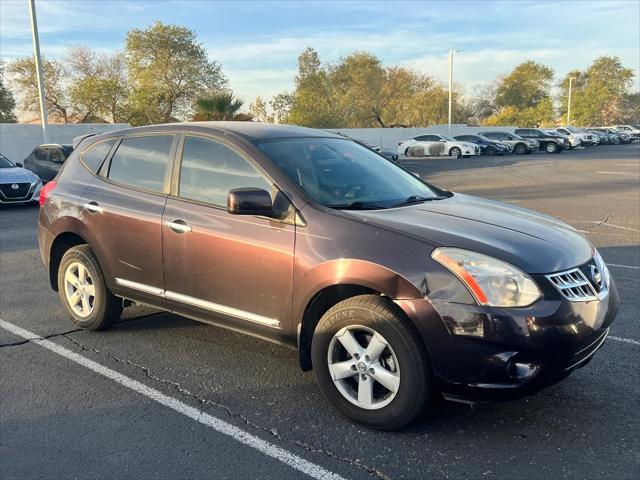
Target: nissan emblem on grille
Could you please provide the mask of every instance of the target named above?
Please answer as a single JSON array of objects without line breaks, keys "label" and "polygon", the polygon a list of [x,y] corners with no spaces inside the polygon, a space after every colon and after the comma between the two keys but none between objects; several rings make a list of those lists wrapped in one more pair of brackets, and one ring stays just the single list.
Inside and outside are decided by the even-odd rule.
[{"label": "nissan emblem on grille", "polygon": [[11,187],[13,190],[17,190],[19,187],[19,185],[14,183],[14,184],[11,185]]}]

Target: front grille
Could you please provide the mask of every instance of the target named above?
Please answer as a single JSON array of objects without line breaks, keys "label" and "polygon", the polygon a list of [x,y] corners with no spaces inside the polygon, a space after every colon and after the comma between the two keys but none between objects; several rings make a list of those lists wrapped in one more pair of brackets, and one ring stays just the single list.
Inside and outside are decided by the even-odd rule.
[{"label": "front grille", "polygon": [[591,283],[584,274],[578,267],[568,271],[547,275],[547,277],[563,296],[570,301],[578,302],[585,301],[598,300],[598,295]]},{"label": "front grille", "polygon": [[[23,198],[27,196],[31,183],[9,183],[7,184],[0,184],[0,191],[5,198],[10,199]],[[19,188],[12,188],[12,185],[17,185]]]}]

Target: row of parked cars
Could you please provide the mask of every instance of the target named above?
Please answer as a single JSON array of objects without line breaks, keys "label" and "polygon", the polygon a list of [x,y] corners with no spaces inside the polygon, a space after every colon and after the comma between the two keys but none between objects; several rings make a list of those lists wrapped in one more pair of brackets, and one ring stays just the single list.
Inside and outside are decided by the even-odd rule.
[{"label": "row of parked cars", "polygon": [[572,126],[553,128],[518,128],[512,132],[495,130],[469,134],[458,135],[454,137],[440,134],[432,134],[420,135],[408,140],[399,142],[397,150],[398,155],[411,156],[450,156],[455,158],[482,155],[527,154],[536,151],[544,151],[548,153],[558,153],[566,149],[604,144],[621,144],[640,140],[640,125],[618,125],[613,127],[579,128]]}]

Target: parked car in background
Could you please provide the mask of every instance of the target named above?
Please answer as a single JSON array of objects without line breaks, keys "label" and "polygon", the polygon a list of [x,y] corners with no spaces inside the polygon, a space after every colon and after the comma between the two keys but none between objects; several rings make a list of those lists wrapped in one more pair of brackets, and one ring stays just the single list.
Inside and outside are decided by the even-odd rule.
[{"label": "parked car in background", "polygon": [[598,127],[594,129],[596,130],[602,132],[608,135],[611,144],[616,144],[627,143],[630,141],[629,136],[621,132],[619,132],[611,128]]},{"label": "parked car in background", "polygon": [[532,151],[537,151],[539,147],[539,141],[532,139],[526,139],[518,135],[504,131],[487,131],[485,132],[480,132],[479,134],[489,139],[510,145],[512,148],[512,152],[519,155],[532,153]]},{"label": "parked car in background", "polygon": [[4,155],[0,154],[0,204],[20,203],[29,204],[34,204],[38,202],[40,192],[42,185],[41,180],[32,172],[22,167],[20,163],[15,164],[8,159]]},{"label": "parked car in background", "polygon": [[[80,329],[102,331],[120,319],[126,298],[177,314],[297,348],[300,368],[314,373],[320,391],[345,417],[380,430],[397,430],[429,410],[432,399],[443,397],[464,402],[506,400],[532,394],[561,380],[588,363],[606,340],[620,304],[616,285],[596,247],[576,229],[548,216],[505,203],[438,189],[352,140],[322,130],[249,122],[201,122],[141,127],[96,135],[79,144],[56,180],[43,187],[38,228],[39,247],[49,280],[69,318]],[[285,366],[265,365],[273,377],[292,368],[289,357]],[[583,376],[566,388],[592,388]],[[247,354],[234,347],[227,353],[240,359]],[[116,336],[106,336],[102,342],[117,341]]]},{"label": "parked car in background", "polygon": [[382,149],[379,145],[365,144],[365,146],[378,153],[395,162],[397,162],[399,158],[398,154],[392,151],[384,149]]},{"label": "parked car in background", "polygon": [[568,137],[572,143],[572,146],[578,146],[573,144],[573,143],[580,139],[579,145],[580,143],[584,146],[594,145],[594,136],[593,134],[573,126],[563,126],[555,129],[555,131]]},{"label": "parked car in background", "polygon": [[398,148],[398,153],[409,156],[411,148],[420,146],[424,148],[424,152],[425,156],[430,156],[430,146],[440,143],[443,147],[442,154],[456,158],[460,157],[480,155],[480,147],[472,143],[468,142],[460,141],[446,135],[434,134],[428,135],[421,135],[405,141],[400,142]]},{"label": "parked car in background", "polygon": [[457,140],[473,143],[479,146],[482,155],[487,155],[492,156],[499,155],[503,155],[511,152],[511,146],[508,144],[495,141],[481,135],[460,135],[453,137]]},{"label": "parked car in background", "polygon": [[520,129],[516,129],[514,133],[522,137],[537,140],[539,143],[539,150],[545,151],[548,153],[558,153],[569,147],[569,145],[565,138],[559,136],[554,133],[543,131],[545,130],[534,128],[524,128]]},{"label": "parked car in background", "polygon": [[32,171],[45,183],[54,179],[61,167],[73,150],[72,145],[48,144],[37,146],[24,161],[24,168]]},{"label": "parked car in background", "polygon": [[618,131],[627,134],[630,138],[631,141],[638,140],[640,140],[640,129],[634,127],[629,125],[617,125],[613,127],[613,128]]},{"label": "parked car in background", "polygon": [[563,128],[553,128],[549,129],[545,129],[545,131],[554,133],[566,139],[569,146],[568,148],[572,149],[583,145],[583,141],[584,135],[580,134],[575,134]]},{"label": "parked car in background", "polygon": [[609,136],[607,133],[596,130],[595,129],[587,128],[588,129],[584,129],[585,133],[589,133],[595,135],[595,136],[598,140],[598,144],[602,145],[611,143]]}]

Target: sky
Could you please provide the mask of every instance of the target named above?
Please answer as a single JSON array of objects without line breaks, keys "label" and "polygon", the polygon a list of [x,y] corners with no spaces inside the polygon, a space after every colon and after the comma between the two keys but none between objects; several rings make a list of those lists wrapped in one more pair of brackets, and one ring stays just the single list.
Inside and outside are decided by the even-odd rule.
[{"label": "sky", "polygon": [[[406,66],[446,81],[448,77],[448,51],[455,48],[454,79],[468,93],[502,75],[524,60],[532,59],[553,67],[559,79],[572,69],[586,69],[597,55],[615,55],[636,72],[634,90],[640,89],[640,0],[598,0],[404,1],[314,1],[116,0],[36,0],[42,54],[49,57],[62,58],[70,45],[84,44],[103,53],[123,48],[127,31],[132,28],[144,28],[157,20],[186,26],[195,31],[211,58],[221,64],[233,90],[249,104],[258,94],[266,99],[284,90],[292,90],[296,69],[297,56],[308,46],[315,48],[323,61],[335,61],[357,49],[375,54],[386,65]],[[0,57],[6,60],[33,54],[27,0],[0,0]]]}]

